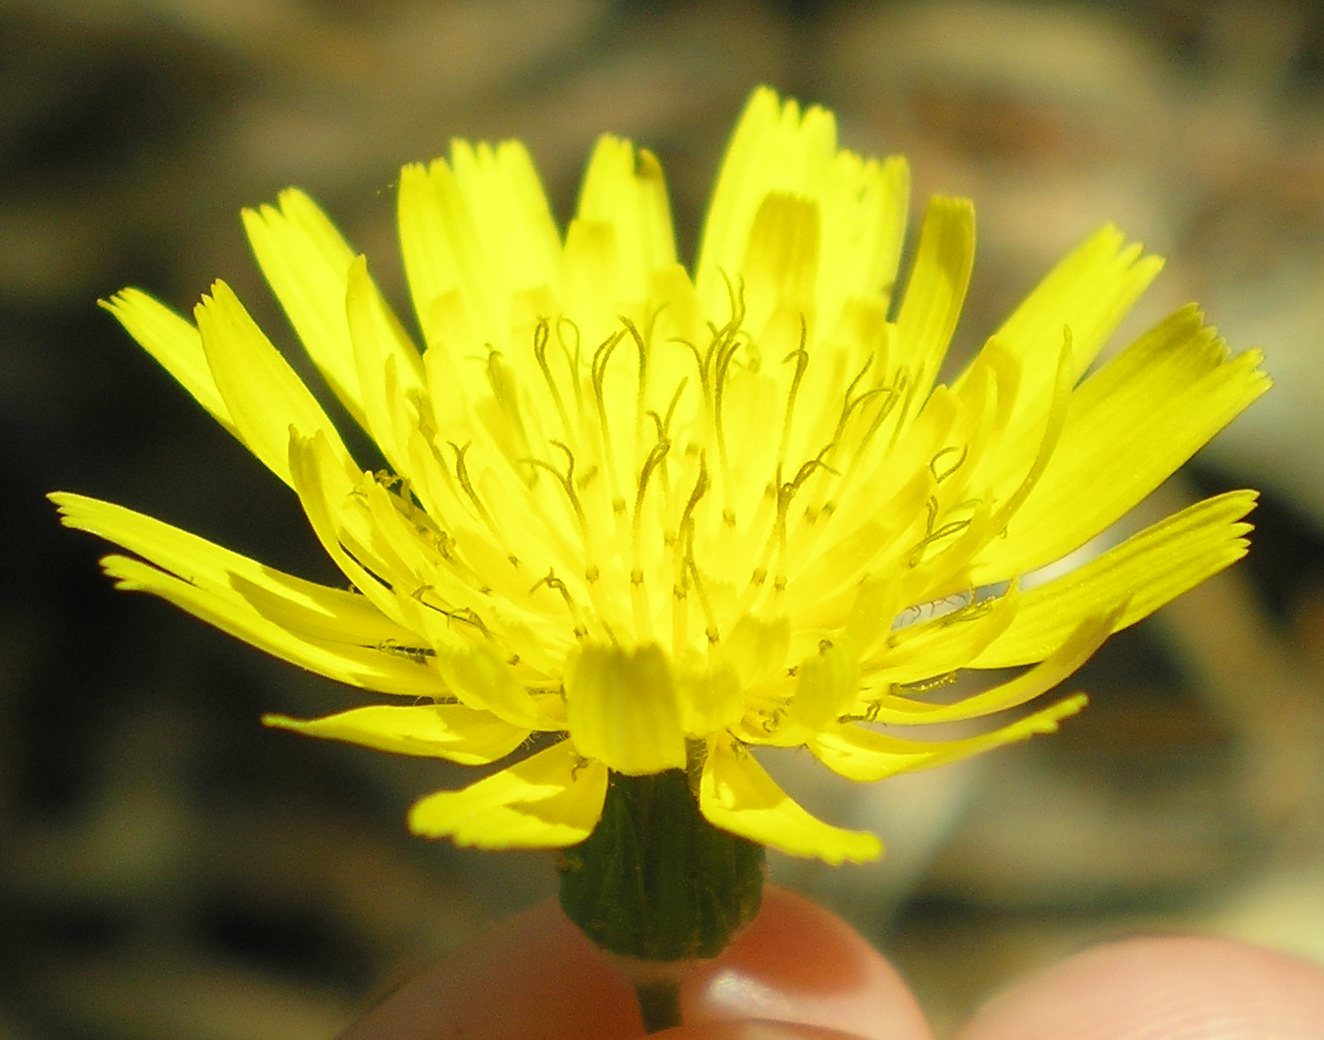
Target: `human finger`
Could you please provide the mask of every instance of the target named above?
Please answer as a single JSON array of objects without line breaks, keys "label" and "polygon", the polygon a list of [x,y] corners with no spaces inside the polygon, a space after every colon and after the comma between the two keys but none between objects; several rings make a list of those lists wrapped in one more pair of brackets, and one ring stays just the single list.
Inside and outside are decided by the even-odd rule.
[{"label": "human finger", "polygon": [[339,1036],[339,1040],[439,1040],[458,1036],[470,1040],[513,1040],[518,1037],[539,1037],[548,1040],[620,1040],[640,1032],[640,1021],[632,990],[606,963],[589,941],[564,918],[555,902],[548,901],[491,924],[432,967],[402,985]]},{"label": "human finger", "polygon": [[914,996],[891,964],[846,923],[811,901],[785,889],[768,888],[763,911],[720,957],[689,975],[681,989],[682,1017],[687,1024],[721,1023],[753,1019],[768,1019],[832,1030],[870,1040],[931,1040],[932,1034]]},{"label": "human finger", "polygon": [[1324,1036],[1324,968],[1290,956],[1230,940],[1204,937],[1155,937],[1111,943],[1076,954],[991,1000],[958,1035],[957,1040],[1164,1040],[1175,1037],[1223,1040],[1319,1040]]},{"label": "human finger", "polygon": [[[659,1035],[659,1040],[821,1040],[850,1034],[872,1040],[933,1040],[912,994],[884,959],[838,918],[807,900],[770,886],[760,914],[720,957],[696,970],[681,987],[682,1026]],[[438,1040],[451,1037],[479,1040],[628,1040],[644,1032],[633,990],[551,901],[492,925],[430,970],[406,983],[342,1034],[340,1040]]]}]

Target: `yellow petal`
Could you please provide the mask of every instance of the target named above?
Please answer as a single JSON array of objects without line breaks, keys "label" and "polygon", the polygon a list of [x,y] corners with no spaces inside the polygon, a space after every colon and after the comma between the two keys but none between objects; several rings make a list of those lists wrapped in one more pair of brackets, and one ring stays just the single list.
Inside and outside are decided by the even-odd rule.
[{"label": "yellow petal", "polygon": [[440,159],[427,166],[409,166],[402,172],[398,209],[398,224],[406,272],[414,305],[428,345],[443,345],[454,351],[471,345],[444,341],[433,310],[440,299],[453,295],[480,342],[502,346],[510,335],[513,295],[556,283],[562,243],[542,187],[527,150],[517,142],[506,141],[495,147],[456,141],[452,146],[450,163]]},{"label": "yellow petal", "polygon": [[[945,609],[947,605],[940,601],[914,606],[901,613],[899,620],[903,626],[887,635],[868,662],[867,676],[871,685],[918,682],[957,671],[992,642],[1010,625],[1018,610],[1021,592],[1014,585],[999,597],[960,607],[924,621],[924,614]],[[874,624],[886,634],[886,621]]]},{"label": "yellow petal", "polygon": [[105,538],[214,595],[243,600],[274,624],[317,639],[370,646],[385,644],[410,645],[418,640],[417,634],[389,620],[361,595],[303,580],[265,565],[154,518],[114,504],[67,493],[54,493],[48,497],[59,507],[64,525]]},{"label": "yellow petal", "polygon": [[[975,487],[984,487],[986,498],[976,499],[967,529],[943,546],[939,566],[933,567],[933,581],[944,590],[958,581],[968,586],[998,583],[1013,579],[1016,574],[1001,574],[992,580],[974,563],[990,544],[998,540],[1054,458],[1068,414],[1071,397],[1069,378],[1072,365],[1072,341],[1068,330],[1056,360],[1056,376],[1050,392],[1028,399],[1018,391],[1009,416],[998,432],[1015,427],[1013,435],[987,442],[988,449],[976,463],[977,471],[969,477]],[[993,339],[982,353],[994,359],[1000,352],[1000,341]],[[978,381],[964,378],[961,390]],[[967,376],[979,371],[977,362]],[[1000,395],[1006,384],[999,384]]]},{"label": "yellow petal", "polygon": [[305,735],[348,742],[383,751],[422,757],[435,757],[467,765],[487,764],[510,754],[528,735],[528,731],[509,725],[485,711],[476,711],[459,704],[422,704],[410,706],[369,705],[314,719],[297,719],[272,713],[263,717],[264,725],[294,731]]},{"label": "yellow petal", "polygon": [[753,328],[761,329],[771,313],[780,307],[796,315],[814,311],[821,240],[820,209],[814,200],[786,192],[771,192],[765,196],[752,220],[746,249],[739,269],[744,285],[748,321]]},{"label": "yellow petal", "polygon": [[634,649],[589,644],[570,656],[565,673],[566,711],[572,742],[582,756],[604,762],[610,769],[629,775],[643,775],[686,766],[686,754],[680,707],[669,660],[658,645],[650,644]]},{"label": "yellow petal", "polygon": [[[480,239],[487,244],[497,275],[496,285],[511,293],[544,285],[555,285],[555,275],[560,249],[560,236],[535,165],[526,148],[519,141],[504,141],[494,147],[484,144],[473,146],[458,140],[452,144],[451,161],[464,203],[473,217]],[[464,285],[465,290],[472,291],[472,285]]]},{"label": "yellow petal", "polygon": [[423,627],[419,619],[422,608],[409,599],[414,589],[408,589],[403,597],[395,595],[382,566],[375,574],[347,550],[343,542],[339,517],[345,512],[339,506],[352,495],[357,485],[337,462],[334,450],[325,436],[302,437],[292,433],[289,445],[289,462],[292,484],[316,535],[328,554],[355,587],[385,616],[405,628],[416,631]]},{"label": "yellow petal", "polygon": [[906,159],[894,155],[884,160],[866,159],[849,152],[839,152],[834,158],[833,176],[821,201],[822,213],[822,241],[819,284],[821,318],[828,323],[852,300],[875,299],[881,310],[886,311],[897,288],[898,272],[908,220],[910,177]]},{"label": "yellow petal", "polygon": [[1081,618],[1109,610],[1112,605],[1129,597],[1128,605],[1116,623],[1115,631],[1129,626],[1245,555],[1250,525],[1241,520],[1253,507],[1257,496],[1253,491],[1235,491],[1204,500],[1144,530],[1085,565],[1024,594],[1015,618],[1005,631],[969,663],[972,668],[995,668],[1015,666],[1045,659]]},{"label": "yellow petal", "polygon": [[416,658],[376,646],[327,641],[282,627],[255,610],[252,605],[222,590],[198,586],[137,560],[112,554],[102,561],[103,568],[121,590],[150,592],[215,627],[274,656],[314,672],[363,689],[404,696],[434,696],[444,691],[436,673]]},{"label": "yellow petal", "polygon": [[[492,338],[490,318],[494,305],[483,297],[495,287],[482,284],[481,272],[466,271],[466,265],[481,261],[483,247],[449,165],[440,159],[429,166],[409,164],[401,172],[398,200],[398,223],[404,266],[415,309],[427,345],[452,347],[432,317],[435,305],[443,297],[452,297],[468,323],[477,323],[486,335],[478,334],[479,341]],[[472,285],[479,295],[473,296],[456,289]],[[476,306],[481,314],[468,313]]]},{"label": "yellow petal", "polygon": [[1079,623],[1058,648],[1042,662],[1016,678],[950,704],[936,704],[898,695],[887,695],[876,702],[869,714],[871,721],[912,725],[957,722],[988,715],[1020,706],[1053,688],[1082,666],[1111,633],[1122,614],[1125,604],[1119,604],[1106,614],[1089,618]]},{"label": "yellow petal", "polygon": [[1007,427],[1016,431],[997,444],[996,450],[990,451],[989,465],[980,471],[980,478],[987,481],[997,502],[990,524],[991,530],[1001,533],[1035,489],[1060,449],[1060,442],[1069,414],[1072,397],[1070,379],[1074,364],[1074,344],[1069,328],[1065,333],[1056,359],[1054,380],[1046,393],[1030,398],[1027,405],[1025,395],[1018,392]]},{"label": "yellow petal", "polygon": [[598,762],[585,761],[575,753],[569,741],[563,741],[460,791],[435,793],[416,802],[409,814],[409,826],[417,834],[427,837],[451,837],[458,845],[485,848],[556,848],[575,844],[587,838],[600,818],[607,785],[607,768]]},{"label": "yellow petal", "polygon": [[1260,353],[1251,350],[1234,358],[1195,308],[1188,306],[1155,327],[1083,383],[1073,395],[1065,429],[1039,482],[1008,523],[1006,537],[992,541],[979,556],[976,582],[995,581],[1057,560],[1112,524],[1161,483],[1271,385],[1259,367]]},{"label": "yellow petal", "polygon": [[843,633],[830,640],[821,640],[818,652],[802,661],[797,668],[796,691],[789,706],[788,717],[791,724],[816,732],[832,722],[856,701],[861,687],[860,665],[855,647],[849,636]]},{"label": "yellow petal", "polygon": [[910,376],[908,387],[917,403],[925,399],[945,355],[961,311],[973,266],[975,233],[973,205],[966,199],[935,197],[930,203],[925,216],[910,277],[897,319],[895,341],[906,358]]},{"label": "yellow petal", "polygon": [[[796,560],[796,569],[815,576],[815,583],[828,588],[853,588],[863,573],[883,572],[906,566],[918,539],[924,538],[927,505],[937,486],[930,462],[949,439],[959,412],[952,391],[940,385],[933,392],[914,421],[906,425],[872,469],[865,469],[844,482],[832,518],[835,535],[821,542],[821,551]],[[923,568],[914,568],[904,580],[909,583],[925,575],[913,573]],[[878,509],[878,502],[887,502],[887,509]]]},{"label": "yellow petal", "polygon": [[584,342],[596,344],[608,341],[618,327],[616,302],[625,300],[629,291],[622,277],[622,257],[614,226],[608,222],[577,219],[571,222],[566,234],[561,275],[562,297],[567,313],[575,316],[576,327]]},{"label": "yellow petal", "polygon": [[127,288],[100,302],[151,356],[161,365],[220,423],[237,437],[238,432],[218,389],[207,361],[197,329],[185,319],[147,294],[132,288]]},{"label": "yellow petal", "polygon": [[417,595],[420,589],[433,586],[438,576],[438,532],[425,515],[417,511],[408,498],[388,489],[376,480],[364,480],[351,496],[353,500],[341,513],[341,540],[361,562],[372,560],[368,567],[380,576],[386,578],[398,593]]},{"label": "yellow petal", "polygon": [[733,669],[741,686],[750,687],[780,677],[788,666],[787,656],[791,637],[790,618],[783,612],[767,619],[751,614],[741,615],[719,645],[718,654],[720,662]]},{"label": "yellow petal", "polygon": [[725,729],[737,723],[745,709],[744,691],[734,668],[728,662],[718,661],[710,667],[677,667],[675,679],[678,699],[681,707],[683,729],[690,734],[704,734]]},{"label": "yellow petal", "polygon": [[619,300],[643,301],[647,296],[652,273],[676,263],[674,236],[665,182],[661,167],[653,154],[645,149],[636,150],[629,141],[608,135],[600,139],[589,162],[581,190],[576,219],[587,224],[601,223],[612,227],[619,267],[613,276],[620,281]]},{"label": "yellow petal", "polygon": [[304,346],[333,391],[359,423],[366,426],[353,349],[343,305],[346,296],[347,274],[355,253],[312,199],[295,188],[281,192],[277,205],[243,210],[243,221],[252,248],[262,270]]},{"label": "yellow petal", "polygon": [[1017,352],[1025,365],[1028,393],[1047,392],[1052,384],[1053,371],[1041,359],[1057,357],[1065,327],[1071,330],[1073,353],[1072,383],[1088,368],[1122,319],[1163,266],[1160,257],[1144,256],[1138,244],[1127,245],[1124,236],[1112,226],[1099,229],[1053,268],[995,333]]},{"label": "yellow petal", "polygon": [[366,429],[396,472],[407,472],[409,432],[418,426],[418,410],[411,403],[423,390],[423,365],[417,350],[369,275],[365,258],[359,256],[350,265],[346,290],[346,311],[360,399],[359,406]]},{"label": "yellow petal", "polygon": [[287,484],[292,484],[288,457],[290,428],[305,436],[322,433],[346,465],[350,458],[327,416],[290,366],[267,339],[224,281],[214,283],[211,297],[205,296],[194,312],[205,353],[215,381],[240,438],[256,456]]},{"label": "yellow petal", "polygon": [[901,739],[856,725],[843,725],[822,733],[808,745],[814,755],[829,768],[840,775],[859,782],[873,782],[895,775],[948,764],[1005,744],[1056,731],[1061,720],[1079,712],[1088,702],[1084,694],[1075,694],[1027,717],[988,733],[954,740],[921,742]]},{"label": "yellow petal", "polygon": [[436,652],[436,665],[450,692],[469,707],[482,709],[495,715],[512,725],[529,729],[545,730],[555,724],[540,712],[532,695],[519,680],[512,666],[499,656],[497,649],[484,639],[467,643],[451,633],[442,630],[447,622],[444,618],[431,632],[431,640]]},{"label": "yellow petal", "polygon": [[744,259],[753,217],[770,190],[794,191],[803,179],[799,172],[805,165],[818,165],[835,151],[835,120],[829,112],[813,107],[801,117],[799,106],[793,101],[782,102],[772,90],[762,87],[752,94],[733,132],[714,187],[698,252],[695,283],[707,304],[721,306],[726,300],[725,280],[736,276]]},{"label": "yellow petal", "polygon": [[878,858],[883,849],[876,835],[834,827],[816,818],[788,796],[772,779],[747,750],[738,748],[726,738],[712,742],[704,767],[700,785],[700,809],[709,822],[720,828],[794,856],[817,858],[835,866],[843,862],[863,862]]}]

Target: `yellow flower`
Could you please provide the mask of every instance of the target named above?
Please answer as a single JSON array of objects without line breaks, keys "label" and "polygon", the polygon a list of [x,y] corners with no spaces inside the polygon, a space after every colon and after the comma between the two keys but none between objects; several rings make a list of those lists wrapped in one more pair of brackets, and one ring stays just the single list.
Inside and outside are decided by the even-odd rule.
[{"label": "yellow flower", "polygon": [[[272,654],[352,686],[400,698],[312,720],[270,716],[269,724],[388,751],[506,767],[464,789],[424,796],[408,815],[414,832],[484,847],[563,847],[584,841],[600,818],[610,773],[636,777],[686,768],[703,817],[720,829],[798,855],[853,862],[879,855],[878,838],[817,820],[778,787],[752,752],[760,746],[804,747],[827,768],[858,782],[936,765],[1052,729],[1085,703],[1077,694],[975,735],[912,740],[910,727],[963,722],[1021,707],[1067,678],[1106,639],[1243,555],[1253,492],[1221,494],[1150,527],[1085,565],[1023,590],[1020,578],[1071,553],[1129,511],[1268,386],[1255,351],[1233,356],[1193,306],[1176,312],[1086,377],[1104,343],[1161,265],[1109,227],[1087,239],[1042,281],[950,385],[936,383],[972,271],[975,218],[967,200],[935,198],[925,213],[904,293],[897,289],[908,203],[907,166],[837,150],[833,116],[755,92],[723,162],[693,272],[678,263],[661,169],[652,154],[606,136],[592,154],[575,219],[560,233],[528,155],[520,145],[454,145],[449,159],[402,170],[398,229],[422,350],[380,294],[365,264],[308,197],[293,189],[243,219],[257,259],[314,364],[382,453],[375,473],[354,460],[318,402],[222,281],[197,305],[194,325],[134,288],[105,304],[142,346],[297,495],[313,530],[352,588],[325,587],[280,572],[123,506],[57,493],[65,522],[122,545],[103,565],[121,587],[148,591]],[[960,671],[1024,667],[1023,673],[953,702],[932,694]]]}]

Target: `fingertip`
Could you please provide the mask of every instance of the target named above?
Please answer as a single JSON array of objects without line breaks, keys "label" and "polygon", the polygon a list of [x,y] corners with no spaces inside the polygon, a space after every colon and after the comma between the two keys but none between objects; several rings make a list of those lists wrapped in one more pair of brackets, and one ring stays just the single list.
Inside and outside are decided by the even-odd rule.
[{"label": "fingertip", "polygon": [[1197,1036],[1205,1040],[1320,1040],[1324,1013],[1324,968],[1294,957],[1226,939],[1192,936],[1143,938],[1110,943],[1076,954],[1015,986],[988,1003],[958,1035],[957,1040],[1155,1040],[1176,1036]]},{"label": "fingertip", "polygon": [[682,986],[682,1010],[687,1023],[726,1023],[741,1019],[773,1020],[873,1040],[931,1040],[932,1033],[914,996],[893,966],[845,922],[811,901],[788,890],[768,886],[760,914],[718,960],[695,971]]}]

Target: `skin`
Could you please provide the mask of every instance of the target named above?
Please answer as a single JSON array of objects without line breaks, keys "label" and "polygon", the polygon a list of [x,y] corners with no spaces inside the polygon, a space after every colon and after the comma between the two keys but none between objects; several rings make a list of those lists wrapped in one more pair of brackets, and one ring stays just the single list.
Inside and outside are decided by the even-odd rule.
[{"label": "skin", "polygon": [[[1324,967],[1225,939],[1159,936],[1108,944],[1072,956],[992,999],[958,1034],[955,1040],[1321,1040],[1324,1036]],[[654,1035],[660,1040],[935,1040],[916,1001],[893,967],[842,921],[800,896],[770,887],[761,914],[719,958],[692,971],[681,987],[683,1026]],[[643,1033],[631,988],[552,903],[544,903],[497,924],[429,970],[400,987],[341,1035],[341,1040],[634,1040]]]}]

